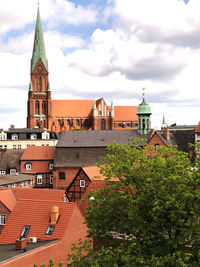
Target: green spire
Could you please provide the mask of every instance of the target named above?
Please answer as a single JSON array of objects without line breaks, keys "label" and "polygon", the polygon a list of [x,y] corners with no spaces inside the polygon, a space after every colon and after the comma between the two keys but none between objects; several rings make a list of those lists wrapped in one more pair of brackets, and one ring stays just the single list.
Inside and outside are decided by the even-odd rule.
[{"label": "green spire", "polygon": [[30,81],[29,86],[29,92],[33,91],[32,82],[33,81]]},{"label": "green spire", "polygon": [[39,59],[41,58],[42,61],[47,71],[48,69],[48,64],[47,62],[45,49],[43,35],[42,26],[40,17],[39,6],[38,7],[37,16],[35,32],[34,44],[32,57],[31,64],[31,71],[33,71]]}]

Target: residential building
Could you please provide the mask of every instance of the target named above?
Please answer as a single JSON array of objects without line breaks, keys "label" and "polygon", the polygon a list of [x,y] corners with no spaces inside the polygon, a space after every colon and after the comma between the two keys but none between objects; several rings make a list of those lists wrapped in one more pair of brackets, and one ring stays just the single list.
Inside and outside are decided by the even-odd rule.
[{"label": "residential building", "polygon": [[57,142],[58,137],[57,137],[56,133],[47,131],[48,130],[37,128],[15,128],[12,124],[8,131],[4,131],[2,128],[0,131],[0,150],[3,149],[25,149],[29,146],[55,146]]},{"label": "residential building", "polygon": [[28,146],[21,158],[21,172],[23,173],[27,173],[34,174],[35,176],[35,187],[40,188],[52,188],[53,186],[53,163],[55,155],[55,147],[53,146]]}]

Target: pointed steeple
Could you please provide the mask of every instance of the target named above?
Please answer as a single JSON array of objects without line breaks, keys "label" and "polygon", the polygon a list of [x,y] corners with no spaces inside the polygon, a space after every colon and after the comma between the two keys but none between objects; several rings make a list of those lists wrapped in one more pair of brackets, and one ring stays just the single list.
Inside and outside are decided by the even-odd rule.
[{"label": "pointed steeple", "polygon": [[29,86],[29,92],[33,91],[32,81],[30,81]]},{"label": "pointed steeple", "polygon": [[38,5],[37,18],[36,23],[35,34],[33,50],[32,58],[31,63],[31,71],[33,71],[39,59],[41,59],[47,71],[48,69],[48,64],[47,62],[45,49],[44,42],[42,27],[40,16],[39,6]]}]

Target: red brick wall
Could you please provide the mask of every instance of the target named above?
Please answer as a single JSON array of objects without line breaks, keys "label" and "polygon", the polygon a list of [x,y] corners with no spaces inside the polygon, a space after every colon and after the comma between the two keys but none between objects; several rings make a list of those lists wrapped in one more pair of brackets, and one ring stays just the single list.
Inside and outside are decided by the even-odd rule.
[{"label": "red brick wall", "polygon": [[[53,188],[56,189],[66,189],[70,184],[75,177],[78,172],[80,168],[79,167],[76,167],[72,168],[59,168],[55,170],[53,180]],[[64,172],[65,174],[65,179],[59,179],[59,174],[60,172]]]},{"label": "red brick wall", "polygon": [[84,220],[78,208],[76,206],[73,213],[65,233],[63,239],[55,243],[45,247],[36,250],[31,252],[24,253],[17,257],[1,265],[1,266],[16,267],[31,267],[35,264],[39,265],[46,264],[48,267],[49,259],[53,258],[54,263],[57,267],[62,260],[64,267],[65,265],[67,256],[71,251],[71,244],[75,242],[80,238],[83,240],[85,240],[87,233],[87,228],[85,224],[83,224]]},{"label": "red brick wall", "polygon": [[166,146],[166,145],[161,139],[158,135],[158,134],[155,133],[153,137],[152,137],[147,145],[147,146],[151,147],[157,145],[158,144],[160,146]]}]

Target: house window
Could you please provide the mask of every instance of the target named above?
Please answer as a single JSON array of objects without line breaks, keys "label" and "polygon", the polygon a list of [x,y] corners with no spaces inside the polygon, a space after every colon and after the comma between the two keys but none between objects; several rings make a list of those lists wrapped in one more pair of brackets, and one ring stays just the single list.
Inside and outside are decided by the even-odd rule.
[{"label": "house window", "polygon": [[21,145],[18,145],[18,149],[21,149]]},{"label": "house window", "polygon": [[76,126],[80,127],[78,126],[80,126],[80,122],[78,118],[76,121]]},{"label": "house window", "polygon": [[32,170],[32,164],[30,163],[26,163],[25,165],[25,169],[28,170]]},{"label": "house window", "polygon": [[80,180],[80,187],[85,188],[85,180]]},{"label": "house window", "polygon": [[70,126],[70,120],[68,118],[67,122],[67,126]]},{"label": "house window", "polygon": [[21,233],[20,237],[25,238],[27,235],[30,229],[30,226],[26,225],[25,225]]},{"label": "house window", "polygon": [[32,140],[36,140],[37,139],[37,135],[35,134],[31,134],[30,139]]},{"label": "house window", "polygon": [[10,169],[10,173],[11,175],[15,175],[16,173],[16,169]]},{"label": "house window", "polygon": [[6,223],[6,215],[4,214],[0,214],[0,225],[5,225]]},{"label": "house window", "polygon": [[54,225],[49,225],[46,232],[46,235],[52,235],[53,231],[55,227]]},{"label": "house window", "polygon": [[52,170],[53,168],[53,164],[51,162],[49,165],[49,169]]},{"label": "house window", "polygon": [[59,175],[59,179],[63,179],[64,181],[65,177],[65,173],[64,172],[60,172]]},{"label": "house window", "polygon": [[12,187],[15,188],[16,186],[16,184],[12,184]]},{"label": "house window", "polygon": [[53,184],[53,174],[50,174],[50,184]]},{"label": "house window", "polygon": [[18,135],[17,134],[13,134],[12,136],[12,140],[18,140]]},{"label": "house window", "polygon": [[15,145],[13,145],[13,149],[16,149],[18,147]]},{"label": "house window", "polygon": [[42,184],[43,182],[43,178],[41,174],[38,174],[37,177],[37,184]]},{"label": "house window", "polygon": [[6,171],[2,171],[4,170],[0,171],[0,175],[5,175],[6,173]]},{"label": "house window", "polygon": [[22,181],[20,184],[20,187],[23,187],[24,185],[24,183]]}]

